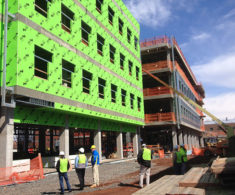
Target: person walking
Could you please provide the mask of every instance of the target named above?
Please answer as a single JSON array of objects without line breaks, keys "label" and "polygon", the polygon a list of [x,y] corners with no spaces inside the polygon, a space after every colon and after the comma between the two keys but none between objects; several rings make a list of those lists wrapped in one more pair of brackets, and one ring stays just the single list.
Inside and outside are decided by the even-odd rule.
[{"label": "person walking", "polygon": [[182,158],[180,151],[179,153],[179,149],[178,145],[176,145],[174,146],[173,155],[173,166],[175,175],[179,175],[181,174]]},{"label": "person walking", "polygon": [[71,192],[72,192],[68,177],[68,174],[67,173],[70,168],[70,163],[68,159],[64,157],[66,156],[65,155],[64,151],[61,151],[59,154],[60,159],[57,162],[56,167],[59,177],[60,186],[61,192],[60,194],[64,194],[64,187],[63,178],[65,179],[67,186],[68,191]]},{"label": "person walking", "polygon": [[99,163],[100,159],[99,154],[96,149],[96,147],[97,146],[93,145],[91,147],[92,152],[92,156],[91,161],[92,167],[93,181],[93,185],[91,185],[91,188],[94,188],[99,186],[99,167],[100,161]]},{"label": "person walking", "polygon": [[137,160],[140,165],[140,178],[139,185],[142,189],[143,187],[143,183],[144,177],[146,174],[146,185],[149,185],[150,181],[150,177],[151,161],[153,153],[153,151],[152,151],[146,147],[146,144],[142,144],[142,148],[139,152],[137,158]]},{"label": "person walking", "polygon": [[83,190],[85,182],[84,178],[85,176],[85,171],[88,164],[88,161],[86,155],[83,153],[85,152],[84,148],[80,148],[79,151],[79,153],[77,157],[76,155],[75,162],[75,168],[80,184],[80,190]]},{"label": "person walking", "polygon": [[183,176],[186,172],[187,166],[187,160],[188,162],[187,155],[187,151],[183,143],[180,147],[180,150],[179,151],[181,155],[181,162],[182,160],[181,169],[181,173]]}]

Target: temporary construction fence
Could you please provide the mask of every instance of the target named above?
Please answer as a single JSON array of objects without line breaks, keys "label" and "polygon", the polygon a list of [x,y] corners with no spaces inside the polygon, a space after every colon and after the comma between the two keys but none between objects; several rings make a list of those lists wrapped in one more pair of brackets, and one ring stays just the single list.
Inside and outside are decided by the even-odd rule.
[{"label": "temporary construction fence", "polygon": [[204,156],[205,149],[199,148],[195,148],[194,146],[192,150],[193,155],[200,156]]},{"label": "temporary construction fence", "polygon": [[42,179],[44,178],[43,171],[43,169],[41,156],[39,153],[38,157],[34,158],[35,159],[30,160],[30,168],[28,171],[24,171],[20,172],[20,168],[18,167],[23,167],[26,165],[24,164],[17,165],[17,167],[14,167],[0,168],[0,186],[5,185],[17,184],[24,183],[37,180]]}]

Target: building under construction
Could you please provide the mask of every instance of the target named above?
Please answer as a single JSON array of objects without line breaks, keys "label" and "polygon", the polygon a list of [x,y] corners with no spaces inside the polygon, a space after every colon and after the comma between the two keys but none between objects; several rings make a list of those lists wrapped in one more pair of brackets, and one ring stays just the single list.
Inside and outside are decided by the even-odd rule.
[{"label": "building under construction", "polygon": [[[141,129],[141,136],[144,142],[150,145],[159,145],[164,148],[165,151],[170,151],[174,145],[186,144],[190,150],[193,146],[198,147],[203,145],[203,140],[202,138],[204,130],[203,113],[192,105],[176,94],[170,89],[162,85],[144,72],[143,73],[144,98],[145,114],[145,121],[146,125]],[[141,43],[141,47],[142,65],[143,69],[148,71],[195,102],[202,106],[205,95],[204,90],[201,84],[197,82],[197,81],[179,46],[174,38],[171,39],[165,36],[163,37],[150,39]]]},{"label": "building under construction", "polygon": [[107,158],[115,152],[118,158],[123,158],[127,152],[126,146],[129,145],[136,156],[138,149],[138,140],[137,129],[144,123],[143,95],[139,39],[140,28],[138,23],[121,0],[91,0],[87,1],[71,0],[30,0],[0,0],[1,62],[0,70],[1,86],[1,104],[0,157],[0,167],[12,167],[13,160],[34,158],[38,153],[42,154],[43,159],[53,159],[63,150],[67,156],[76,154],[79,147],[84,147],[86,152],[90,152],[90,145],[95,144],[100,155]]}]

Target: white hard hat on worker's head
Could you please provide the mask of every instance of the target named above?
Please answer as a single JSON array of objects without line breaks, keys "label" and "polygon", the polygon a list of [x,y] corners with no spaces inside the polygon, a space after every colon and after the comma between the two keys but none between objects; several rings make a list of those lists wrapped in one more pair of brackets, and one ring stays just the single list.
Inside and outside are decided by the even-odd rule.
[{"label": "white hard hat on worker's head", "polygon": [[84,153],[85,152],[84,148],[80,148],[79,151],[80,153]]},{"label": "white hard hat on worker's head", "polygon": [[146,146],[145,142],[143,145],[142,143],[142,147],[146,147]]},{"label": "white hard hat on worker's head", "polygon": [[64,156],[65,155],[64,151],[60,151],[59,156]]}]

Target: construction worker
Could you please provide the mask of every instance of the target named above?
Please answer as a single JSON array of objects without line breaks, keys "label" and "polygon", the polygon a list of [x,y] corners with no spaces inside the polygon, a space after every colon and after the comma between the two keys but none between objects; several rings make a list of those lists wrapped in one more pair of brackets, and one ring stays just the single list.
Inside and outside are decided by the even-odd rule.
[{"label": "construction worker", "polygon": [[187,151],[183,143],[180,147],[179,153],[180,151],[182,161],[181,168],[181,173],[183,176],[186,172],[188,158],[187,160]]},{"label": "construction worker", "polygon": [[140,178],[139,185],[142,189],[143,187],[143,185],[144,175],[146,175],[146,185],[149,185],[150,181],[150,175],[151,161],[153,153],[154,152],[149,149],[147,149],[146,144],[142,144],[142,148],[139,152],[137,158],[137,160],[140,165]]},{"label": "construction worker", "polygon": [[174,146],[173,155],[173,166],[175,174],[176,175],[180,175],[181,171],[182,161],[181,152],[180,154],[178,145],[176,145]]},{"label": "construction worker", "polygon": [[91,188],[94,188],[99,186],[99,160],[100,159],[99,154],[96,149],[96,147],[97,146],[93,145],[91,147],[92,152],[92,156],[91,161],[92,167],[93,181],[93,185],[91,185]]},{"label": "construction worker", "polygon": [[85,181],[84,179],[85,175],[85,171],[88,164],[88,162],[87,158],[84,153],[85,152],[84,148],[80,148],[79,151],[79,153],[77,157],[76,155],[75,162],[75,168],[80,184],[80,190],[83,190]]},{"label": "construction worker", "polygon": [[68,191],[71,192],[72,192],[71,187],[69,182],[67,173],[70,168],[70,163],[68,159],[64,157],[66,156],[65,155],[64,151],[61,151],[59,154],[60,159],[57,161],[56,168],[59,176],[59,180],[60,184],[61,192],[60,194],[64,194],[64,187],[63,178],[65,179],[67,186]]}]

